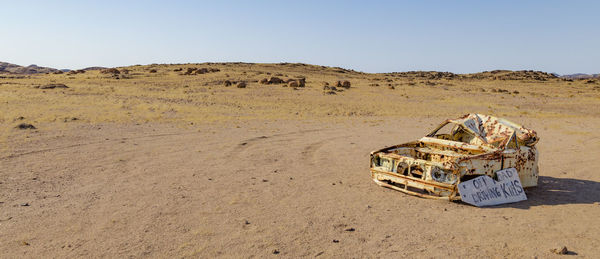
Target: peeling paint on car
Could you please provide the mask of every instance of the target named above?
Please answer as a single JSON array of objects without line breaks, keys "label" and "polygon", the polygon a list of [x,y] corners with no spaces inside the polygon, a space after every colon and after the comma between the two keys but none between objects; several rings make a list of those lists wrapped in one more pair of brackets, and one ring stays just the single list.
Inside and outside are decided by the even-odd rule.
[{"label": "peeling paint on car", "polygon": [[[538,152],[535,146],[539,140],[536,132],[502,118],[480,114],[468,114],[460,118],[447,120],[426,136],[416,141],[388,147],[371,152],[370,159],[370,168],[372,179],[379,185],[421,197],[451,200],[460,200],[457,186],[460,182],[486,175],[496,180],[496,172],[508,168],[515,168],[524,188],[537,186],[538,178]],[[447,134],[441,131],[447,128],[451,129]]]}]

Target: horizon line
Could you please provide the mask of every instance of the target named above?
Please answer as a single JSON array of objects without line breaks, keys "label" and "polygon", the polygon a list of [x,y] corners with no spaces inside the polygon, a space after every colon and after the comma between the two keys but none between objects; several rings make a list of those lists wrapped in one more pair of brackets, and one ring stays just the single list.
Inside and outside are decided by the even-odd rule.
[{"label": "horizon line", "polygon": [[35,66],[60,70],[82,70],[95,67],[112,68],[118,68],[136,66],[165,65],[179,65],[202,64],[229,64],[227,63],[236,64],[234,63],[243,64],[268,64],[272,65],[285,64],[300,64],[325,67],[338,68],[355,71],[355,72],[373,74],[401,73],[410,72],[438,72],[458,74],[472,74],[489,72],[494,71],[512,71],[516,72],[521,71],[531,71],[542,72],[559,76],[578,75],[578,74],[585,75],[593,75],[600,74],[600,72],[596,73],[586,73],[580,72],[564,74],[533,69],[507,69],[499,68],[488,70],[482,70],[475,72],[468,72],[464,73],[448,71],[438,70],[417,69],[417,70],[392,71],[384,72],[367,72],[348,67],[329,65],[323,65],[300,62],[259,62],[237,61],[219,61],[217,62],[213,61],[195,62],[173,63],[158,63],[136,64],[112,66],[94,65],[75,69],[71,68],[59,68],[51,66],[39,65],[34,63],[26,66],[14,63],[4,61],[0,61],[0,63],[6,63],[24,67]]}]

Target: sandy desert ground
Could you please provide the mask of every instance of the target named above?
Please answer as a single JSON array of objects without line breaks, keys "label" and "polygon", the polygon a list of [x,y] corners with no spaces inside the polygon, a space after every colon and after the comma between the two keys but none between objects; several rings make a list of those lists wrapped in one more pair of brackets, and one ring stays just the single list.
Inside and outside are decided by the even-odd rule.
[{"label": "sandy desert ground", "polygon": [[[370,74],[335,68],[298,64],[224,64],[149,65],[119,68],[119,74],[91,70],[84,73],[33,75],[0,75],[0,258],[146,257],[219,257],[252,258],[278,257],[361,258],[449,258],[554,258],[597,258],[600,254],[600,131],[600,83],[595,80],[568,81],[526,73],[494,72],[457,76],[445,76],[434,73]],[[540,137],[540,186],[527,190],[528,201],[479,209],[463,203],[422,199],[377,186],[370,178],[368,156],[371,150],[420,138],[444,120],[473,112],[496,115],[535,129]],[[259,80],[274,76],[284,79],[306,77],[306,87],[285,87],[281,84],[261,84]],[[342,91],[322,90],[325,82],[333,86],[337,80],[348,80],[353,86]],[[181,75],[191,67],[219,68],[218,72],[194,75]],[[563,246],[569,249],[568,255],[555,255],[549,250]],[[41,89],[52,83],[64,83],[68,88]],[[20,123],[31,123],[36,129],[16,129]],[[246,81],[247,88],[236,88],[235,82]],[[234,85],[223,86],[227,79]]]}]

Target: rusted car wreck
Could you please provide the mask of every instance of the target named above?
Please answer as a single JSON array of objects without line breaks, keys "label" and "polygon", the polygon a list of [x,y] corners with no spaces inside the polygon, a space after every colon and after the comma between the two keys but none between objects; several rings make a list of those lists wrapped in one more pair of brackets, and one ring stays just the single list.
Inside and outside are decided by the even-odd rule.
[{"label": "rusted car wreck", "polygon": [[481,176],[486,175],[495,179],[497,171],[507,168],[516,168],[523,187],[532,187],[537,186],[538,178],[538,152],[535,146],[539,139],[535,131],[501,118],[479,114],[469,114],[460,118],[447,120],[426,136],[416,141],[384,148],[370,153],[370,168],[372,179],[379,185],[414,195],[430,198],[453,200],[460,200],[457,185],[462,182]]}]

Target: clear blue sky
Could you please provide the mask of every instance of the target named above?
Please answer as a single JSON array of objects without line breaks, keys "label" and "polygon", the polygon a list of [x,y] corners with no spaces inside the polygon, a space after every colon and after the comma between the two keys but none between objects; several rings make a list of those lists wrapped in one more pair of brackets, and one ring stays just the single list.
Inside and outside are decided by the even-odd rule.
[{"label": "clear blue sky", "polygon": [[369,72],[383,72],[417,70],[435,70],[462,73],[496,69],[531,69],[566,74],[579,72],[588,73],[600,73],[600,1],[324,1],[52,1],[0,1],[0,61],[25,65],[34,64],[51,67],[76,69],[91,66],[120,66],[138,64],[236,61],[251,62],[296,62],[343,67]]}]

